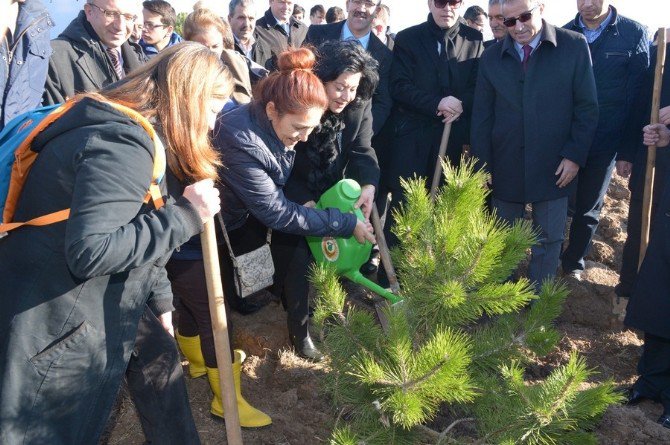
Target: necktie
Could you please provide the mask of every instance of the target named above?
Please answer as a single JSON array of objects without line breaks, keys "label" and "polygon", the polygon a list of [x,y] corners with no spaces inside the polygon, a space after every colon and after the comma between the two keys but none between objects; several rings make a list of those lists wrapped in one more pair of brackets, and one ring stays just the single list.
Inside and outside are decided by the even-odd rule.
[{"label": "necktie", "polygon": [[351,41],[359,45],[360,46],[362,46],[362,43],[354,36],[350,36],[345,40],[350,41]]},{"label": "necktie", "polygon": [[123,67],[121,65],[118,50],[114,48],[108,48],[105,50],[116,73],[119,79],[123,79],[124,75]]},{"label": "necktie", "polygon": [[527,65],[532,51],[532,47],[531,46],[526,44],[522,48],[524,56],[523,55],[522,66],[523,70],[526,71],[527,69]]}]

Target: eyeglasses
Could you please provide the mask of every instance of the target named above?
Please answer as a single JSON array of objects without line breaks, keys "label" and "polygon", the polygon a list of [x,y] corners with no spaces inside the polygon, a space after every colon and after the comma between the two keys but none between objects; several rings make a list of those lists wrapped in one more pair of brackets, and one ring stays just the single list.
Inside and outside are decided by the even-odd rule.
[{"label": "eyeglasses", "polygon": [[163,28],[169,25],[161,24],[155,24],[148,22],[144,22],[143,27],[148,30],[150,31],[159,28]]},{"label": "eyeglasses", "polygon": [[92,3],[88,3],[88,4],[97,8],[104,16],[106,18],[110,20],[115,21],[120,18],[123,17],[125,21],[133,23],[137,20],[138,16],[136,15],[126,13],[126,14],[117,11],[109,10],[104,9],[91,2]]},{"label": "eyeglasses", "polygon": [[460,7],[463,2],[463,0],[434,0],[435,7],[439,9],[445,8],[448,5],[453,8],[457,8]]},{"label": "eyeglasses", "polygon": [[528,22],[532,17],[534,10],[540,5],[537,5],[530,10],[523,13],[516,17],[511,17],[503,19],[503,24],[507,27],[514,27],[519,20],[522,23]]},{"label": "eyeglasses", "polygon": [[359,7],[363,6],[367,9],[371,9],[377,6],[378,6],[379,3],[371,1],[372,0],[350,0],[351,2],[352,3]]}]

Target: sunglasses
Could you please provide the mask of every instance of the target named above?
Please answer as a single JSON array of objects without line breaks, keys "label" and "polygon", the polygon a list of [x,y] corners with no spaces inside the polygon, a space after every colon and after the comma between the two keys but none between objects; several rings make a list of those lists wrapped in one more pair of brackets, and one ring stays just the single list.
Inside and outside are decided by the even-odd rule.
[{"label": "sunglasses", "polygon": [[445,8],[448,5],[454,8],[458,7],[462,4],[463,0],[434,0],[435,7],[439,9]]},{"label": "sunglasses", "polygon": [[505,18],[502,23],[507,27],[514,27],[518,21],[522,23],[528,22],[532,17],[533,11],[539,6],[537,5],[528,11],[523,13],[516,17]]}]

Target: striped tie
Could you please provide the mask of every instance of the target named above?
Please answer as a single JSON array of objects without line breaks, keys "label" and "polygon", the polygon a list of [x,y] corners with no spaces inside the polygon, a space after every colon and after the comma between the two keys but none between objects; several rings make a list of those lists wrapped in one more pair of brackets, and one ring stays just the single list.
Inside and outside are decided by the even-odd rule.
[{"label": "striped tie", "polygon": [[113,68],[117,75],[118,79],[123,79],[124,75],[123,67],[121,65],[118,50],[115,48],[106,48],[106,52],[109,58]]}]

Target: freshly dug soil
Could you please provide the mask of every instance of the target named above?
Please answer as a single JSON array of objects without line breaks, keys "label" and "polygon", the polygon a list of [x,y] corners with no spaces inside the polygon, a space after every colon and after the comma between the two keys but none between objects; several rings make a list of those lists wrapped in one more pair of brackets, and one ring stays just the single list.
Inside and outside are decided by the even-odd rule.
[{"label": "freshly dug soil", "polygon": [[[558,349],[531,367],[528,372],[539,377],[546,376],[554,367],[567,362],[571,350],[579,351],[587,360],[589,366],[598,370],[591,383],[612,380],[624,389],[635,381],[642,336],[624,327],[622,322],[626,301],[617,301],[612,288],[617,284],[623,244],[625,240],[628,208],[628,191],[624,180],[615,175],[610,186],[601,223],[582,280],[571,279],[566,282],[571,291],[557,325],[563,336]],[[285,314],[279,302],[272,301],[262,311],[246,317],[234,315],[235,345],[246,351],[249,357],[244,364],[242,381],[243,393],[248,402],[272,416],[273,424],[265,428],[242,431],[245,444],[303,445],[325,443],[339,415],[319,391],[319,377],[327,370],[322,366],[300,359],[289,348]],[[661,404],[645,402],[635,407],[613,406],[605,413],[596,432],[601,445],[653,445],[670,444],[670,431],[655,423],[662,410]],[[224,422],[209,415],[210,391],[206,378],[192,379],[186,377],[194,418],[203,444],[225,444],[226,440]],[[103,442],[111,445],[142,444],[144,439],[133,405],[126,393],[122,391]],[[365,291],[355,286],[347,286],[355,303],[366,304]],[[439,431],[447,427],[454,419],[439,415],[429,426]],[[457,434],[472,437],[473,427],[464,423],[453,430]]]}]

